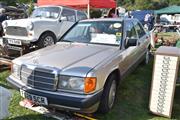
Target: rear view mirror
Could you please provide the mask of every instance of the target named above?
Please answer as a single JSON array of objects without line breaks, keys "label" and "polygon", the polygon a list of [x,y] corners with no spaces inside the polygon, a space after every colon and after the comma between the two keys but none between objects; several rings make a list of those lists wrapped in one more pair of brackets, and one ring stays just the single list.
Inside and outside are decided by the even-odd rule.
[{"label": "rear view mirror", "polygon": [[61,17],[59,21],[61,22],[62,21],[67,21],[67,17]]},{"label": "rear view mirror", "polygon": [[125,47],[127,48],[131,46],[136,46],[137,44],[137,38],[128,38],[127,36],[126,41],[126,46]]}]

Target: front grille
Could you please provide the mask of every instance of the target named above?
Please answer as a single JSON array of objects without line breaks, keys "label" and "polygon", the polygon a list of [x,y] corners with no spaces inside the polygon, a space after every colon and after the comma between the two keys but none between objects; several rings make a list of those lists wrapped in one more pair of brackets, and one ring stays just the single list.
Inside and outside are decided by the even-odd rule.
[{"label": "front grille", "polygon": [[22,27],[8,26],[6,29],[6,34],[9,35],[22,36],[28,36],[27,29],[23,27]]},{"label": "front grille", "polygon": [[29,68],[28,67],[23,65],[21,69],[21,80],[26,84],[31,87],[39,89],[54,91],[56,88],[56,84],[55,73],[54,75],[53,70],[46,69],[42,68],[37,68],[33,69]]}]

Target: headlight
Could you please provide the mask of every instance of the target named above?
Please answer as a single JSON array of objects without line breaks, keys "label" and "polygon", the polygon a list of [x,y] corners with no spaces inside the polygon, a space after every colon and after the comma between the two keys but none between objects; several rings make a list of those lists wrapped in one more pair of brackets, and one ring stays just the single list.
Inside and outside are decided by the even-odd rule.
[{"label": "headlight", "polygon": [[5,29],[8,25],[7,21],[3,21],[2,23],[2,27]]},{"label": "headlight", "polygon": [[20,66],[16,64],[13,64],[11,69],[12,75],[17,76],[15,77],[20,77]]},{"label": "headlight", "polygon": [[59,79],[59,83],[58,88],[64,90],[68,90],[76,92],[83,92],[88,93],[94,91],[96,86],[96,78],[92,77],[84,78],[80,77],[64,76],[60,76]]},{"label": "headlight", "polygon": [[59,88],[61,89],[68,90],[83,91],[84,87],[84,79],[79,77],[75,77],[65,76],[60,76],[59,79]]},{"label": "headlight", "polygon": [[29,30],[33,30],[34,26],[35,25],[31,22],[30,21],[27,25],[27,29]]}]

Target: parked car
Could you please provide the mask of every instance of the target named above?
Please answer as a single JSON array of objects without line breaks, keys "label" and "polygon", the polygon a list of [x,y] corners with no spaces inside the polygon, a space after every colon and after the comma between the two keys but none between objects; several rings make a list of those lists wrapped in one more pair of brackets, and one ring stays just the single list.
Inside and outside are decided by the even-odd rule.
[{"label": "parked car", "polygon": [[8,82],[20,91],[22,96],[38,104],[51,107],[52,106],[56,108],[87,113],[95,112],[97,109],[101,112],[106,113],[113,107],[118,83],[127,75],[129,71],[142,62],[148,63],[149,59],[150,38],[143,28],[143,27],[137,19],[123,18],[125,19],[115,18],[105,18],[103,19],[93,19],[80,21],[69,30],[64,35],[57,44],[32,52],[13,60],[12,72],[10,76],[7,78]]},{"label": "parked car", "polygon": [[9,20],[3,22],[3,26],[5,34],[3,37],[4,40],[8,50],[5,51],[10,51],[7,53],[10,57],[12,53],[13,54],[19,55],[21,53],[23,54],[28,52],[32,50],[42,48],[56,43],[59,38],[76,22],[80,20],[88,18],[87,17],[87,15],[83,12],[73,9],[61,6],[45,6],[37,8],[33,11],[33,12],[31,17],[27,19]]}]

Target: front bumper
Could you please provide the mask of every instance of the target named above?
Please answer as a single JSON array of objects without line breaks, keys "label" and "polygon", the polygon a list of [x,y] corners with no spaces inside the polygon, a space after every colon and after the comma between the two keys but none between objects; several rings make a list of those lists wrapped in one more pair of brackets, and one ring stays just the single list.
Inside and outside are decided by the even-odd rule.
[{"label": "front bumper", "polygon": [[22,55],[30,52],[35,50],[36,49],[32,46],[35,45],[28,40],[24,40],[16,39],[13,40],[17,40],[21,41],[21,45],[9,44],[8,42],[8,38],[3,37],[3,48],[5,52],[5,56],[6,55],[10,57],[15,57],[15,58],[19,56],[23,56]]},{"label": "front bumper", "polygon": [[93,94],[87,95],[78,94],[62,92],[55,91],[57,92],[47,91],[41,90],[32,88],[22,84],[18,82],[17,78],[15,78],[11,76],[10,75],[7,79],[8,83],[9,83],[15,88],[18,90],[22,89],[22,90],[34,95],[42,96],[47,98],[48,102],[48,107],[55,107],[59,109],[72,111],[76,111],[86,113],[91,113],[96,111],[98,107],[100,99],[102,94],[102,90],[97,92]]},{"label": "front bumper", "polygon": [[[19,40],[21,42],[21,46],[26,45],[28,45],[38,40],[34,39],[30,39],[27,37],[20,38],[16,37],[17,38],[11,37],[3,36],[3,42],[6,42],[4,43],[9,44],[8,41],[8,39]],[[17,44],[13,44],[11,45],[15,45]]]},{"label": "front bumper", "polygon": [[39,38],[25,36],[14,36],[10,35],[7,35],[3,36],[3,39],[12,39],[19,40],[24,44],[28,44],[32,42],[36,42],[38,39]]}]

